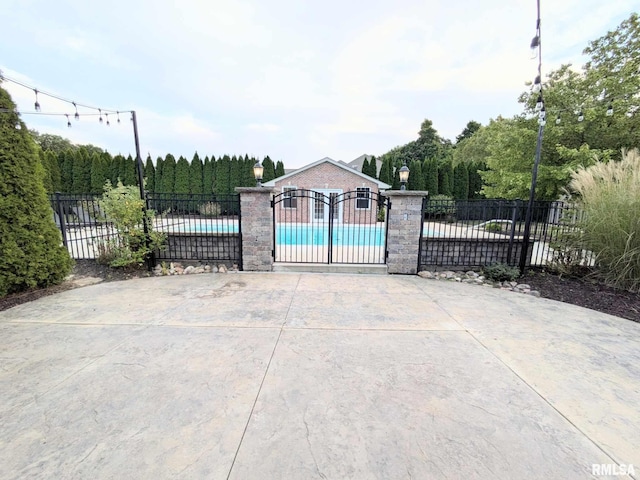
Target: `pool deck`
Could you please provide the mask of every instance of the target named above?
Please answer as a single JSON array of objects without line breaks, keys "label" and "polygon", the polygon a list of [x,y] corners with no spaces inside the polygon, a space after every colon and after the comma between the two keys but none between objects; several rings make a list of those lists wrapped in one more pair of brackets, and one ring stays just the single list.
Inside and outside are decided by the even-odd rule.
[{"label": "pool deck", "polygon": [[94,285],[65,292],[0,312],[0,439],[2,479],[47,478],[258,479],[547,479],[628,478],[594,474],[594,467],[633,464],[640,471],[640,324],[570,305],[487,287],[426,280],[416,276],[250,273],[158,277]]}]

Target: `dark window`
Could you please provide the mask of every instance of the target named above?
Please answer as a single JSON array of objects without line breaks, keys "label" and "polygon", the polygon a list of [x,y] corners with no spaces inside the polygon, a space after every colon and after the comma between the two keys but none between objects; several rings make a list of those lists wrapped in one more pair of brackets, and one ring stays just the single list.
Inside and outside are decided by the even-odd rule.
[{"label": "dark window", "polygon": [[371,195],[369,187],[357,187],[356,190],[357,194],[356,205],[356,209],[370,209],[370,203]]},{"label": "dark window", "polygon": [[283,201],[283,208],[297,209],[297,200],[295,196],[295,191],[297,187],[284,186],[283,189],[284,198]]}]

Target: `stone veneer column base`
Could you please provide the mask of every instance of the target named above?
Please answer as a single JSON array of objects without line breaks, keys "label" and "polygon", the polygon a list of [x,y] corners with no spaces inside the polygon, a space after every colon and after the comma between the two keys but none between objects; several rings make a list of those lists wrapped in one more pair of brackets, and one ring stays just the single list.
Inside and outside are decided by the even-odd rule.
[{"label": "stone veneer column base", "polygon": [[387,261],[388,273],[403,274],[416,274],[418,269],[420,232],[423,225],[422,212],[422,199],[429,194],[425,191],[403,191],[391,190],[382,193],[391,200],[391,207],[388,213]]},{"label": "stone veneer column base", "polygon": [[242,236],[242,265],[244,271],[273,271],[273,219],[271,203],[272,189],[261,187],[238,187],[234,190],[240,194],[241,224]]}]

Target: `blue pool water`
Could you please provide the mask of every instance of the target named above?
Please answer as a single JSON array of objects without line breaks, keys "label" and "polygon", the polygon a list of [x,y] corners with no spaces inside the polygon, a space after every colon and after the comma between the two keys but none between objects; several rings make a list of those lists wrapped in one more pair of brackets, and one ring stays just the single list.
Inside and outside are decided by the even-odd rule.
[{"label": "blue pool water", "polygon": [[[336,246],[350,245],[355,246],[384,246],[384,227],[375,225],[358,225],[336,224],[332,230],[332,243]],[[281,245],[328,245],[329,228],[327,225],[282,224],[276,226],[276,244]],[[238,233],[238,226],[233,224],[215,225],[202,224],[191,226],[190,231],[201,233]]]},{"label": "blue pool water", "polygon": [[[352,246],[380,246],[384,245],[384,228],[373,225],[349,225],[341,224],[333,226],[332,233],[332,245],[337,246],[349,245]],[[276,243],[280,245],[328,245],[329,231],[328,226],[315,225],[278,225],[276,231]]]}]

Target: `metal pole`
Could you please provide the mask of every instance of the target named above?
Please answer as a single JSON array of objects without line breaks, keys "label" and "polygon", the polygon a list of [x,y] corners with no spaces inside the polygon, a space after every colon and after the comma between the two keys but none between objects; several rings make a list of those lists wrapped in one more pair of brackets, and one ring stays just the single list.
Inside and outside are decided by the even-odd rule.
[{"label": "metal pole", "polygon": [[539,127],[536,147],[534,164],[532,172],[532,180],[526,214],[523,244],[520,257],[519,268],[521,273],[524,273],[529,246],[530,240],[530,232],[532,217],[532,212],[534,204],[535,192],[537,181],[537,174],[541,156],[541,147],[544,129],[544,125],[541,124]]},{"label": "metal pole", "polygon": [[[132,117],[136,154],[136,167],[139,187],[140,197],[143,202],[143,229],[145,236],[145,243],[148,249],[150,243],[150,239],[147,212],[147,200],[144,187],[144,175],[142,161],[140,153],[139,137],[138,132],[136,112],[131,110]],[[155,252],[151,252],[150,256],[147,259],[147,267],[150,272],[155,265]]]}]

